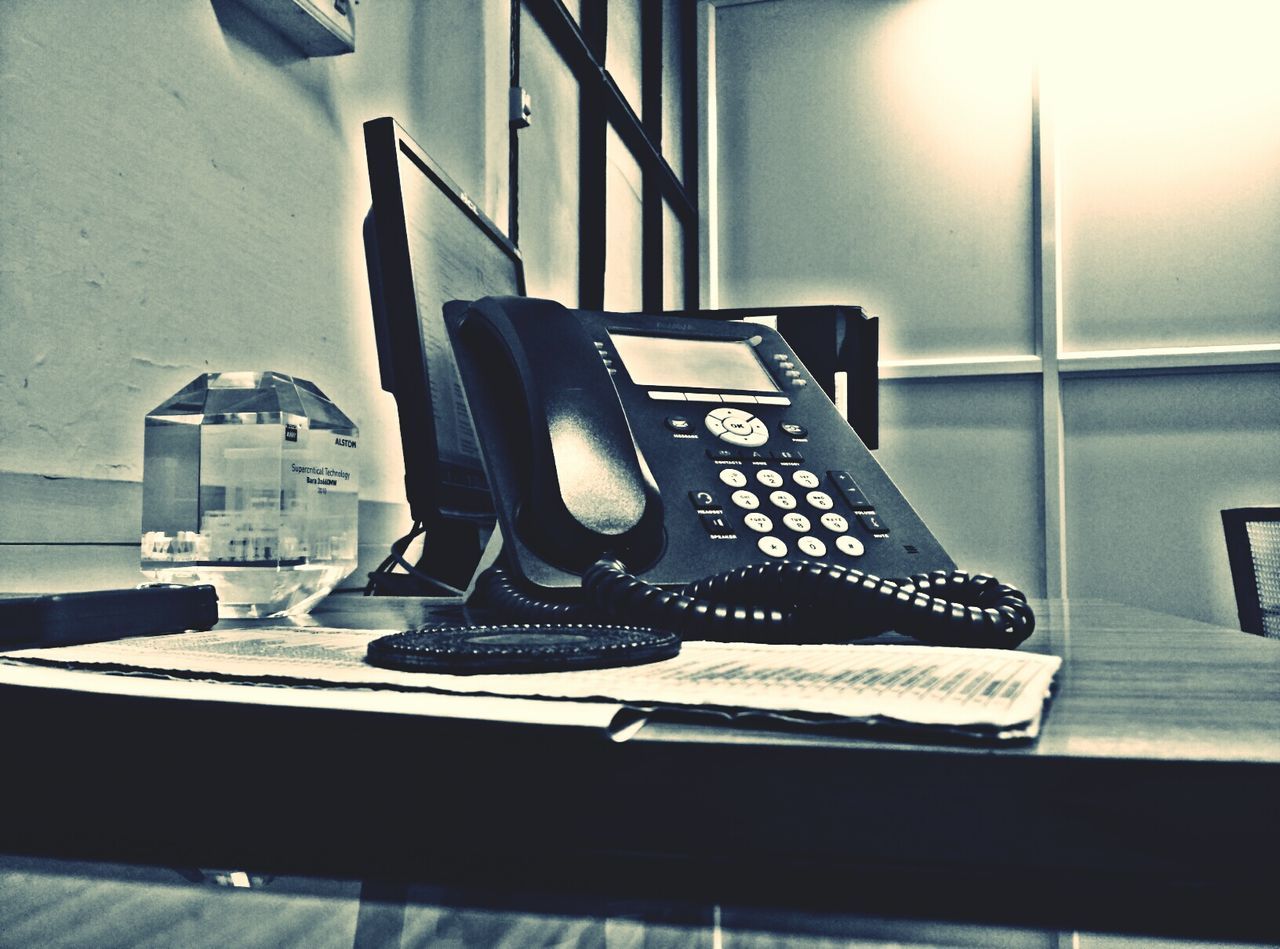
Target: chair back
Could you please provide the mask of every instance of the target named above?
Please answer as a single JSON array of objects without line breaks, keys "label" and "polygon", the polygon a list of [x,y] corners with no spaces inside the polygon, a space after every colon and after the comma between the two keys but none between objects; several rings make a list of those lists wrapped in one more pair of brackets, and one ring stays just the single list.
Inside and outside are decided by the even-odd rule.
[{"label": "chair back", "polygon": [[1270,638],[1280,638],[1280,505],[1221,510],[1221,514],[1241,629],[1245,631]]}]

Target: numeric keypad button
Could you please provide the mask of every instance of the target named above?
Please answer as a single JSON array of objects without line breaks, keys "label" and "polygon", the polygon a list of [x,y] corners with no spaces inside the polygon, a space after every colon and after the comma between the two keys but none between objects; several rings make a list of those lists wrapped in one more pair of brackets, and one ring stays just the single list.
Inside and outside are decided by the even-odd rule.
[{"label": "numeric keypad button", "polygon": [[828,511],[833,507],[833,498],[828,494],[819,490],[813,490],[806,493],[806,501],[813,507],[819,510]]},{"label": "numeric keypad button", "polygon": [[773,521],[766,515],[758,511],[754,511],[744,516],[744,523],[750,529],[758,533],[769,533],[773,528]]},{"label": "numeric keypad button", "polygon": [[827,549],[825,544],[817,538],[812,536],[802,536],[797,542],[797,546],[799,550],[808,556],[815,557],[820,557],[825,556]]},{"label": "numeric keypad button", "polygon": [[747,510],[754,510],[758,508],[760,504],[759,498],[755,494],[750,491],[744,490],[738,490],[733,492],[730,498],[733,504],[742,509]]},{"label": "numeric keypad button", "polygon": [[779,490],[770,493],[769,498],[770,502],[776,507],[783,510],[792,510],[796,507],[797,503],[795,496],[788,492]]},{"label": "numeric keypad button", "polygon": [[830,530],[834,533],[841,534],[845,533],[849,528],[849,523],[847,519],[841,515],[833,511],[829,511],[821,515],[820,520],[823,526]]},{"label": "numeric keypad button", "polygon": [[810,471],[801,469],[794,472],[792,476],[793,481],[799,486],[806,489],[814,489],[818,487],[821,482],[819,477],[814,473]]},{"label": "numeric keypad button", "polygon": [[786,556],[787,552],[787,544],[780,539],[772,536],[766,536],[760,538],[757,545],[762,552],[771,557],[780,558]]},{"label": "numeric keypad button", "polygon": [[727,486],[735,488],[744,488],[748,481],[746,475],[740,470],[736,468],[724,468],[719,471],[718,477],[720,481]]},{"label": "numeric keypad button", "polygon": [[857,557],[863,554],[865,549],[862,543],[854,537],[849,535],[843,535],[836,538],[834,542],[837,549],[841,552],[852,557]]},{"label": "numeric keypad button", "polygon": [[757,471],[756,477],[760,484],[770,488],[780,488],[784,482],[782,475],[768,468]]},{"label": "numeric keypad button", "polygon": [[793,511],[784,515],[782,519],[785,526],[794,531],[800,533],[805,533],[809,531],[811,527],[809,519],[804,515],[798,512]]}]

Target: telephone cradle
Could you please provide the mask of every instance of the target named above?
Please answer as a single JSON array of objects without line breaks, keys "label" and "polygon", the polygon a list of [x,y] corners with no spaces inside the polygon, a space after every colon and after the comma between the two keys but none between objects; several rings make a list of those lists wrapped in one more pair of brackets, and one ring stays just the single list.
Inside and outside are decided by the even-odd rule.
[{"label": "telephone cradle", "polygon": [[551,301],[516,296],[446,303],[444,314],[493,497],[503,544],[500,561],[478,578],[471,603],[513,622],[568,624],[618,623],[668,630],[684,638],[761,642],[844,642],[893,630],[926,643],[1014,648],[1032,633],[1035,619],[1023,593],[988,576],[961,572],[779,334],[760,324],[571,310]]}]

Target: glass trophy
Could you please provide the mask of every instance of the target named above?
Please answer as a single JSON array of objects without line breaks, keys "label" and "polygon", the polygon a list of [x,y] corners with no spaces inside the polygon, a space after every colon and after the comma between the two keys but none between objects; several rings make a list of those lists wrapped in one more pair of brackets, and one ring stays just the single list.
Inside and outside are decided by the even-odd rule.
[{"label": "glass trophy", "polygon": [[141,566],[144,574],[163,582],[215,585],[221,617],[263,617],[305,612],[354,569],[357,561],[358,430],[349,418],[311,382],[276,372],[218,372],[199,377],[145,416]]}]

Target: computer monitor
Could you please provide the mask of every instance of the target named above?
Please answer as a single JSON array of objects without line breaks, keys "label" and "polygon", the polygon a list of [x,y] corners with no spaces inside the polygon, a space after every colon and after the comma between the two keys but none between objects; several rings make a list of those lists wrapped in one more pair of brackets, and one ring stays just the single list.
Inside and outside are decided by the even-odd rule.
[{"label": "computer monitor", "polygon": [[517,248],[392,117],[366,121],[364,128],[372,205],[364,223],[364,238],[382,387],[395,395],[404,456],[406,496],[416,528],[425,529],[424,560],[427,573],[454,585],[464,585],[479,554],[477,531],[493,523],[493,510],[474,432],[442,317],[443,303],[454,299],[473,300],[488,295],[524,295],[524,268]]}]

